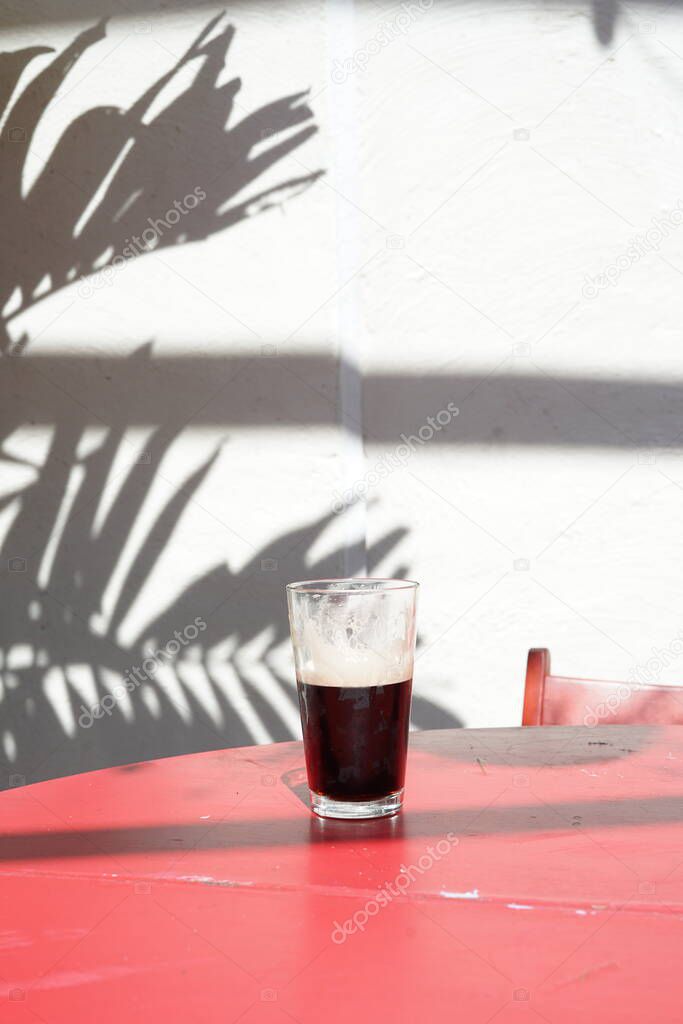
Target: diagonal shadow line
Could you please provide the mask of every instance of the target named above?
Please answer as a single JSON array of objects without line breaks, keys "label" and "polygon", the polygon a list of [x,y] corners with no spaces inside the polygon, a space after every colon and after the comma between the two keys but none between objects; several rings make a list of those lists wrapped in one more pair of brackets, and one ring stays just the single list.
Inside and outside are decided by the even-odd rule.
[{"label": "diagonal shadow line", "polygon": [[[77,836],[71,831],[5,832],[0,838],[0,862],[29,862],[50,859],[88,859],[101,853],[130,855],[171,850],[182,856],[199,848],[209,850],[260,847],[306,847],[330,841],[330,835],[310,829],[310,814],[284,819],[260,819],[257,835],[252,818],[202,825],[180,821],[158,824],[106,828],[80,829]],[[582,817],[585,829],[606,830],[628,828],[646,831],[656,826],[679,825],[683,822],[683,803],[678,795],[657,797],[580,800],[549,806],[547,815],[539,817],[539,802],[495,807],[495,799],[487,809],[451,808],[416,811],[404,810],[403,832],[404,838],[441,837],[450,831],[460,836],[477,820],[477,836],[492,836],[564,833],[576,835],[565,815]],[[367,829],[363,834],[375,842],[393,842],[395,837],[380,824]],[[355,829],[334,829],[334,842],[342,844],[359,842]],[[184,849],[177,844],[179,838],[188,846]]]}]

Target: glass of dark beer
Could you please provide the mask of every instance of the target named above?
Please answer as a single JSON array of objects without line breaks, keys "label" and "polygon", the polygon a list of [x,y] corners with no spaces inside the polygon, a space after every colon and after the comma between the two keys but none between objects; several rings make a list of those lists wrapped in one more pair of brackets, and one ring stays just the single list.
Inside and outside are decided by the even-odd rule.
[{"label": "glass of dark beer", "polygon": [[397,813],[402,805],[407,751],[415,640],[417,583],[410,580],[354,579],[308,580],[287,585],[287,597],[312,810],[319,816],[337,818],[375,818]]}]

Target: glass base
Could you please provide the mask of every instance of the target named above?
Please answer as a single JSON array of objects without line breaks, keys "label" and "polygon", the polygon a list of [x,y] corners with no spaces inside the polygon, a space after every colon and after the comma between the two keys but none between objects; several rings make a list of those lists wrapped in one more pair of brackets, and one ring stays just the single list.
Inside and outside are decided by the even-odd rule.
[{"label": "glass base", "polygon": [[374,800],[362,801],[348,801],[335,799],[310,791],[311,807],[315,814],[323,818],[352,819],[363,819],[385,817],[398,813],[401,809],[403,798],[403,789]]}]

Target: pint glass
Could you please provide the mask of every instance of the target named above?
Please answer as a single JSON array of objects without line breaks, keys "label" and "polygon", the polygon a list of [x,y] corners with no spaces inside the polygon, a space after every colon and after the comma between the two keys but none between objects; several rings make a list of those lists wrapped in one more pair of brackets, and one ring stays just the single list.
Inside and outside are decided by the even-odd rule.
[{"label": "pint glass", "polygon": [[407,752],[416,626],[415,622],[417,583],[411,581],[376,579],[331,579],[288,584],[287,595],[310,796],[313,812],[322,817],[347,818],[378,818],[398,812],[402,804]]}]

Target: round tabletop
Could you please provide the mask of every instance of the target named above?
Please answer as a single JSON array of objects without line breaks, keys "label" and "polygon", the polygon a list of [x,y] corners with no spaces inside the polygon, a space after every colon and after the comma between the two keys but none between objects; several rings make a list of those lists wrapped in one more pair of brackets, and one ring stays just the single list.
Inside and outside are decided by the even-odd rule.
[{"label": "round tabletop", "polygon": [[0,793],[1,1018],[17,1024],[212,1022],[254,1024],[442,1021],[456,1016],[468,1023],[539,1021],[576,1024],[578,1013],[600,1022],[677,1021],[683,986],[678,958],[683,926],[683,727],[605,727],[438,731],[411,735],[405,809],[397,818],[360,822],[319,820],[308,811],[301,743],[211,752],[126,766],[46,782]]}]

